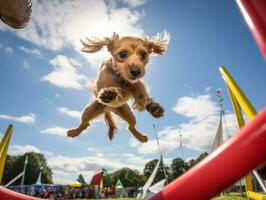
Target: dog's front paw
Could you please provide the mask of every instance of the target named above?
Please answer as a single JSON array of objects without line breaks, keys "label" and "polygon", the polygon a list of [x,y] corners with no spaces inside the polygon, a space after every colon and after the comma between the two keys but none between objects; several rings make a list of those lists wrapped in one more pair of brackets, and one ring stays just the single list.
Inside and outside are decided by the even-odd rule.
[{"label": "dog's front paw", "polygon": [[163,116],[164,114],[164,108],[159,105],[161,104],[153,102],[151,103],[146,106],[147,110],[150,114],[156,118],[159,118]]},{"label": "dog's front paw", "polygon": [[105,89],[101,91],[98,98],[101,99],[99,100],[105,103],[109,103],[116,100],[118,96],[118,94],[115,88],[108,88],[110,89]]}]

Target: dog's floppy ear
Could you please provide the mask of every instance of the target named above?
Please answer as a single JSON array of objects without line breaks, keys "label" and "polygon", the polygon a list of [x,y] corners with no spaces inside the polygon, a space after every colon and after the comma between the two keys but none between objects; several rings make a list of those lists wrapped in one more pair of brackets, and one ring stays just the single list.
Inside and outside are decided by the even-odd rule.
[{"label": "dog's floppy ear", "polygon": [[150,53],[161,54],[165,51],[170,40],[170,35],[166,31],[162,34],[164,35],[159,34],[159,33],[151,38],[146,38],[146,42],[148,43],[148,46]]},{"label": "dog's floppy ear", "polygon": [[86,41],[81,40],[81,43],[85,46],[81,49],[83,52],[92,53],[96,52],[100,50],[105,46],[107,46],[107,48],[110,52],[111,51],[113,46],[115,42],[115,41],[119,40],[119,35],[117,33],[113,33],[113,36],[111,37],[107,37],[101,40],[96,38],[92,39],[86,38]]}]

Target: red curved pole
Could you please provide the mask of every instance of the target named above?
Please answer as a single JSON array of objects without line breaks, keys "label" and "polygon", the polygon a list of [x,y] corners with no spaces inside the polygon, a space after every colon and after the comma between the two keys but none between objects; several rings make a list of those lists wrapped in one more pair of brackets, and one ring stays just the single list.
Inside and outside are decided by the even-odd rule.
[{"label": "red curved pole", "polygon": [[266,58],[266,4],[265,0],[236,0],[237,3],[252,33],[264,57],[265,60]]},{"label": "red curved pole", "polygon": [[266,160],[266,108],[263,109],[251,122],[240,130],[239,133],[218,148],[211,154],[186,173],[168,185],[160,192],[150,199],[155,200],[208,200],[240,179]]},{"label": "red curved pole", "polygon": [[0,200],[44,200],[46,199],[36,198],[38,197],[33,197],[19,193],[15,192],[11,190],[9,190],[3,187],[0,187]]}]

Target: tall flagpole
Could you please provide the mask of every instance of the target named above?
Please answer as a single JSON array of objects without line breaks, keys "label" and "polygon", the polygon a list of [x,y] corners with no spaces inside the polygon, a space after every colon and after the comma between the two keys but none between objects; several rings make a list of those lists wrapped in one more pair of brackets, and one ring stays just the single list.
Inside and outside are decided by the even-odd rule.
[{"label": "tall flagpole", "polygon": [[159,152],[161,157],[163,169],[165,177],[166,179],[168,177],[166,171],[165,167],[164,166],[163,157],[160,146],[159,141],[159,139],[157,133],[155,124],[153,124],[153,129],[156,136],[157,144]]},{"label": "tall flagpole", "polygon": [[26,169],[28,161],[28,156],[27,154],[25,160],[24,165],[23,174],[22,178],[21,185],[24,185],[25,176],[26,172]]},{"label": "tall flagpole", "polygon": [[183,146],[182,139],[182,135],[180,130],[178,131],[179,133],[180,142],[179,147],[179,151],[181,154],[183,161],[184,159]]},{"label": "tall flagpole", "polygon": [[217,89],[216,91],[217,97],[217,102],[219,103],[221,111],[220,115],[221,115],[224,121],[225,128],[226,132],[228,138],[231,138],[231,134],[230,136],[226,123],[225,117],[225,113],[223,107],[223,101],[224,99],[221,94],[222,90],[221,89]]}]

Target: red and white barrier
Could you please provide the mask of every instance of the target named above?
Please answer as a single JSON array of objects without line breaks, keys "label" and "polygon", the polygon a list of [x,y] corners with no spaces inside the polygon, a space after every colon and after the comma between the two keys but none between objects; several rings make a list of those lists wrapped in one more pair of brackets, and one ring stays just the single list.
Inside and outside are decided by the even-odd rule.
[{"label": "red and white barrier", "polygon": [[245,19],[245,20],[249,27],[261,51],[265,59],[266,59],[266,4],[265,0],[236,0],[237,3]]},{"label": "red and white barrier", "polygon": [[5,188],[4,187],[0,187],[0,200],[44,200],[46,199],[36,198],[38,197],[33,197],[26,195],[16,192],[13,191]]}]

